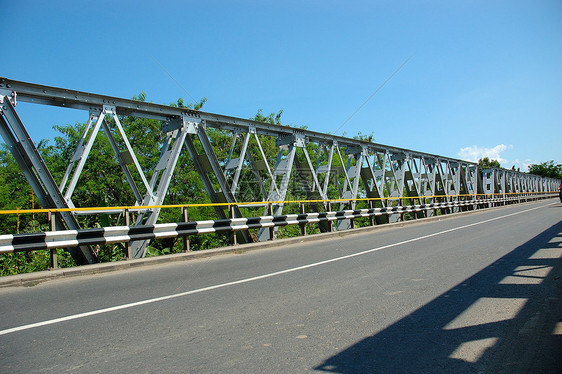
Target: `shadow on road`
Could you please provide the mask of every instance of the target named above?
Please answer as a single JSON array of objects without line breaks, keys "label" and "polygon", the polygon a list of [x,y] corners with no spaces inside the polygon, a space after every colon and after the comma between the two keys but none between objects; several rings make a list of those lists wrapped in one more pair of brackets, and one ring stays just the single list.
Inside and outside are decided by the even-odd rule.
[{"label": "shadow on road", "polygon": [[424,306],[373,336],[366,338],[327,360],[314,369],[332,373],[457,373],[485,372],[502,373],[562,373],[562,322],[562,223],[561,221],[476,274]]}]

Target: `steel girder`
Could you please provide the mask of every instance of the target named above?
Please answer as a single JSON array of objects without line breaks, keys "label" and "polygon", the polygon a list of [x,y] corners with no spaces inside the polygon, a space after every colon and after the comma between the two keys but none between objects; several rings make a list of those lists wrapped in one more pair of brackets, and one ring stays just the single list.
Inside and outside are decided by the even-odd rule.
[{"label": "steel girder", "polygon": [[[238,201],[250,201],[266,207],[266,214],[282,214],[285,200],[319,200],[340,199],[340,211],[347,205],[353,210],[360,198],[374,198],[373,207],[391,207],[404,204],[405,199],[411,203],[454,202],[476,193],[501,194],[513,192],[555,191],[555,181],[523,173],[501,169],[486,169],[480,172],[475,163],[411,150],[289,127],[167,106],[40,85],[0,78],[0,99],[4,104],[2,112],[2,136],[7,143],[43,206],[55,208],[74,207],[72,196],[97,134],[102,130],[108,138],[125,178],[135,197],[134,206],[153,206],[138,212],[135,225],[156,223],[160,209],[154,206],[162,205],[181,152],[186,148],[212,202],[234,204],[227,214],[237,217],[243,215],[236,205]],[[88,122],[62,181],[56,186],[14,110],[17,101],[80,109],[89,112]],[[128,116],[157,119],[163,122],[162,130],[166,135],[158,162],[149,181],[139,164],[135,149],[131,146],[118,116]],[[231,136],[230,152],[225,160],[219,160],[209,137],[208,128]],[[148,240],[131,245],[133,257],[144,257]],[[400,221],[403,212],[375,218],[378,223]],[[63,216],[65,227],[78,229],[78,225],[72,214],[66,212]],[[90,249],[81,249],[83,258],[82,263],[95,261]],[[308,207],[316,211],[330,209],[326,201]],[[343,220],[337,223],[338,230],[353,227],[353,221]],[[271,239],[272,230],[264,229],[258,235],[259,240]],[[225,207],[215,207],[218,218],[226,218]],[[238,241],[252,241],[248,232],[241,232]],[[435,211],[411,213],[416,217],[434,215]],[[330,227],[322,226],[324,232]]]},{"label": "steel girder", "polygon": [[495,196],[513,193],[522,193],[555,192],[558,187],[558,180],[550,178],[546,178],[535,175],[509,170],[497,168],[487,168],[481,170],[482,176],[482,183],[483,193]]},{"label": "steel girder", "polygon": [[[16,96],[4,96],[0,94],[0,132],[3,138],[43,207],[48,208],[70,208],[57,186],[51,174],[17,114],[12,101]],[[67,249],[78,265],[96,263],[97,259],[92,249],[88,246]],[[68,212],[64,212],[56,216],[56,227],[70,229],[76,229],[80,228],[74,216]]]}]

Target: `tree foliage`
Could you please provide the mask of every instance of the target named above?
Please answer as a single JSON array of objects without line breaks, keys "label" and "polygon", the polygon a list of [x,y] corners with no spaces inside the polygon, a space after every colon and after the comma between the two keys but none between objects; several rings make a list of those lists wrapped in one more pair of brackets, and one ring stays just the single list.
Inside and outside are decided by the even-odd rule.
[{"label": "tree foliage", "polygon": [[501,166],[500,165],[499,161],[495,160],[491,160],[487,157],[485,157],[478,160],[478,166],[481,168],[498,168]]},{"label": "tree foliage", "polygon": [[562,180],[562,164],[556,164],[553,159],[539,164],[533,164],[529,165],[529,173],[545,177],[553,178]]},{"label": "tree foliage", "polygon": [[[77,207],[110,206],[126,206],[135,204],[135,197],[128,183],[106,134],[101,130],[97,135],[72,197]],[[160,156],[166,134],[162,130],[162,123],[156,120],[119,115],[119,120],[136,155],[146,179],[150,180]],[[3,143],[0,152],[0,208],[4,210],[14,210],[40,208],[40,204],[8,148]],[[54,140],[54,145],[49,145],[45,139],[37,143],[37,147],[57,184],[61,182],[67,166],[86,127],[85,122],[54,126],[58,133]],[[181,204],[210,202],[188,152],[182,152],[163,204]],[[49,256],[46,250],[21,253],[0,255],[0,275],[5,275],[47,269]],[[46,231],[48,227],[47,214],[2,214],[0,218],[0,234]],[[82,228],[91,228],[125,224],[122,214],[76,216]],[[183,243],[176,238],[152,241],[148,249],[149,255],[179,252],[183,250]],[[124,257],[124,245],[97,245],[97,254],[100,261],[117,261]],[[192,249],[201,249],[225,245],[225,238],[217,235],[194,236],[191,241]],[[181,211],[177,210],[162,210],[158,222],[177,222],[181,220]],[[193,208],[188,211],[189,220],[207,219],[213,214],[205,208]],[[126,149],[112,118],[107,117],[108,126],[121,151]],[[146,191],[140,175],[132,164],[128,168],[143,197]],[[206,97],[194,104],[185,104],[180,97],[173,106],[198,110],[206,103]],[[72,259],[61,249],[58,256],[60,266],[73,266]],[[212,141],[221,142],[219,132],[209,131]],[[146,101],[146,94],[142,91],[134,100]],[[218,147],[223,158],[228,147]]]},{"label": "tree foliage", "polygon": [[363,134],[360,130],[357,135],[353,136],[353,139],[364,141],[372,143],[375,143],[374,132],[369,133],[371,134]]},{"label": "tree foliage", "polygon": [[250,118],[251,120],[272,124],[281,125],[281,117],[284,111],[280,110],[276,113],[271,113],[267,116],[263,114],[263,109],[259,109],[254,117]]},{"label": "tree foliage", "polygon": [[[121,157],[127,157],[126,147],[114,119],[108,116],[106,120],[108,129],[103,128],[97,135],[71,199],[77,207],[130,206],[138,202],[107,135],[115,139]],[[287,147],[278,148],[274,136],[251,136],[236,192],[238,201],[261,201],[266,198],[273,185],[265,164],[273,171],[277,161],[288,158]],[[119,116],[119,121],[137,158],[140,169],[148,182],[152,178],[161,155],[166,136],[162,129],[162,123],[157,120],[127,116]],[[40,208],[39,202],[8,148],[4,144],[0,148],[0,210],[20,210]],[[58,125],[54,127],[57,132],[52,145],[43,139],[37,143],[37,147],[56,183],[60,183],[88,124],[78,122],[73,124]],[[209,203],[210,199],[202,180],[189,153],[185,149],[180,155],[164,201],[165,206],[197,203]],[[297,148],[286,200],[321,199],[310,171],[309,159],[313,168],[328,162],[328,147],[311,142],[306,145],[307,156],[302,148]],[[47,269],[49,257],[48,250],[0,255],[0,275],[5,275]],[[232,180],[236,169],[225,169],[226,161],[233,149],[232,159],[240,156],[242,135],[227,130],[208,127],[206,131],[220,164],[224,168],[227,179]],[[40,232],[48,230],[47,214],[0,214],[0,234]],[[327,177],[336,183],[329,183],[327,194],[328,198],[339,198],[346,181],[344,170],[347,165],[354,166],[357,162],[354,157],[347,158],[344,153],[344,159],[334,154],[331,172],[318,174],[318,181],[322,186]],[[114,214],[77,215],[76,219],[82,228],[97,228],[124,224],[124,217],[119,213]],[[181,238],[152,240],[146,252],[149,256],[179,252],[184,249]],[[191,249],[196,250],[224,246],[227,242],[226,236],[215,234],[191,236]],[[124,254],[124,244],[96,245],[97,256],[102,262],[122,260]],[[215,209],[208,207],[189,207],[187,214],[190,221],[204,220],[216,217]],[[283,109],[265,116],[261,108],[251,120],[282,126]],[[147,192],[141,176],[134,164],[126,164],[127,168],[142,198]],[[157,222],[177,222],[183,220],[179,209],[162,209]],[[206,102],[206,97],[194,104],[186,103],[180,98],[170,106],[195,110],[200,110]],[[58,250],[59,266],[74,266],[71,257],[63,250]],[[299,227],[293,226],[280,229],[279,237],[298,235]],[[246,217],[264,214],[263,208],[242,208]],[[203,149],[196,136],[190,135],[199,154],[204,154]],[[360,133],[354,138],[372,142],[374,136]],[[298,213],[298,206],[285,205],[284,213]],[[145,102],[148,96],[142,91],[132,99]],[[208,175],[216,191],[220,190],[216,176]],[[283,176],[277,175],[277,184]],[[258,147],[258,139],[264,154]],[[251,162],[255,162],[254,167],[249,167]]]}]

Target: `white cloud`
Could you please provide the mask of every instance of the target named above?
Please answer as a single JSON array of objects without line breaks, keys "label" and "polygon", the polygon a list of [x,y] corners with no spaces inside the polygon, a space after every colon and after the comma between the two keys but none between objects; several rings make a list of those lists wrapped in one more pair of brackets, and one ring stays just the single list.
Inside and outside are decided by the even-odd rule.
[{"label": "white cloud", "polygon": [[476,145],[463,148],[458,152],[458,156],[462,159],[467,161],[476,162],[482,158],[487,157],[491,160],[497,160],[503,165],[507,163],[507,160],[501,157],[501,153],[508,149],[514,148],[512,145],[508,146],[504,144],[499,144],[492,148],[475,146]]}]

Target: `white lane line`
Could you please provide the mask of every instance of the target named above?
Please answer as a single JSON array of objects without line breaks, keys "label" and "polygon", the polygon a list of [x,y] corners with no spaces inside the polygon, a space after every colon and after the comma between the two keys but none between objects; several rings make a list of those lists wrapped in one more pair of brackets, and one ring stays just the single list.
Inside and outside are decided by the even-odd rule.
[{"label": "white lane line", "polygon": [[371,253],[382,250],[418,241],[475,226],[542,208],[548,205],[544,205],[494,218],[438,232],[367,250],[344,256],[279,271],[239,280],[179,293],[116,306],[67,316],[12,328],[0,330],[0,335],[4,335],[33,328],[50,325],[72,320],[120,310],[127,309],[147,304],[154,303],[195,294],[222,288],[255,281],[302,270]]}]

